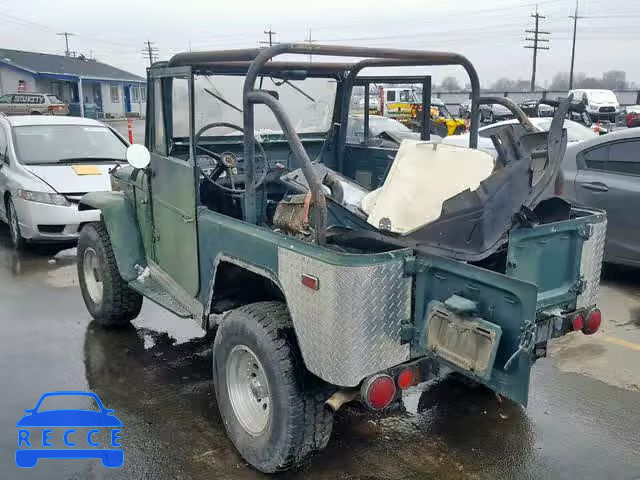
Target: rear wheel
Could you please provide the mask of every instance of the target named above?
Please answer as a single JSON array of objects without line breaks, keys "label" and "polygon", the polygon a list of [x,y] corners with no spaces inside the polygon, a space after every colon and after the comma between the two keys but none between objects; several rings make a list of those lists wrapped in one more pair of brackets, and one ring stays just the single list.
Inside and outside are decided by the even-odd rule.
[{"label": "rear wheel", "polygon": [[329,394],[326,385],[305,370],[296,345],[290,319],[285,305],[280,302],[260,302],[238,308],[227,315],[217,332],[214,344],[214,383],[219,410],[229,437],[242,457],[258,470],[268,473],[286,469],[302,462],[327,445],[333,425],[333,413],[324,403]]},{"label": "rear wheel", "polygon": [[6,205],[6,208],[8,219],[9,228],[11,239],[13,246],[18,250],[23,250],[26,246],[26,242],[21,233],[19,223],[19,218],[12,199],[8,198]]},{"label": "rear wheel", "polygon": [[109,237],[104,224],[100,223],[89,223],[82,229],[78,243],[77,256],[78,277],[82,295],[86,306],[90,313],[97,323],[103,326],[112,327],[126,325],[139,314],[142,304],[142,296],[132,289],[128,285],[120,276]]}]

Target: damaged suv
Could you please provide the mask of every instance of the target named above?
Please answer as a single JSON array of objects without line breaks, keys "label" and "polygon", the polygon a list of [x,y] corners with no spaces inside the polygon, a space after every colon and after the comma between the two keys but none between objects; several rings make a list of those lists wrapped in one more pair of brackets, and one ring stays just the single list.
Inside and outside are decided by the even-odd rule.
[{"label": "damaged suv", "polygon": [[[101,210],[101,222],[85,225],[78,244],[78,277],[85,304],[97,323],[106,327],[124,326],[138,315],[144,297],[216,334],[213,341],[213,381],[218,407],[229,437],[243,458],[264,473],[290,468],[328,445],[335,410],[348,401],[359,400],[374,411],[387,407],[409,387],[454,371],[526,406],[532,364],[546,353],[549,340],[573,331],[596,332],[602,319],[596,303],[606,226],[606,214],[544,195],[556,178],[567,140],[562,125],[568,104],[559,106],[548,133],[536,130],[521,110],[506,98],[481,98],[477,73],[468,59],[453,53],[298,44],[283,44],[263,49],[183,53],[153,65],[148,72],[146,147],[132,145],[127,152],[129,165],[112,170],[112,191],[86,194],[78,208]],[[346,130],[353,87],[364,68],[408,66],[459,65],[467,71],[473,89],[469,148],[430,142],[426,124],[419,139],[404,139],[399,148],[348,143]],[[506,127],[493,135],[498,161],[477,149],[479,104],[505,104],[525,128]],[[273,60],[283,54],[314,55],[314,63]],[[351,63],[317,63],[319,55],[361,59]]]}]

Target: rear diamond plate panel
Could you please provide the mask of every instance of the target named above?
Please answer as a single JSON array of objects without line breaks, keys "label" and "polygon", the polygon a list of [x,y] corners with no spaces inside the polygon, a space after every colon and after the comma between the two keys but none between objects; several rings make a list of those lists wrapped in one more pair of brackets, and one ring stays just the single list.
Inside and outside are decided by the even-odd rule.
[{"label": "rear diamond plate panel", "polygon": [[[280,247],[278,254],[278,271],[305,364],[310,371],[331,384],[342,386],[357,386],[364,377],[409,360],[409,344],[401,344],[401,322],[410,318],[411,279],[403,276],[403,259],[396,259],[383,263],[361,266],[335,266]],[[319,278],[319,290],[313,290],[301,284],[302,273]]]},{"label": "rear diamond plate panel", "polygon": [[592,234],[583,244],[581,260],[580,273],[583,279],[586,283],[584,290],[577,298],[577,307],[588,307],[596,304],[600,280],[601,270],[603,259],[607,222],[605,217],[600,223],[592,223]]}]

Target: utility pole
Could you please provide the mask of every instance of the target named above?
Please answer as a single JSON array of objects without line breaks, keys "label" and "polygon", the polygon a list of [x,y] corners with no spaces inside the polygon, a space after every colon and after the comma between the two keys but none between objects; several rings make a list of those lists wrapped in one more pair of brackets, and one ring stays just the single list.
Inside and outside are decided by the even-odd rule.
[{"label": "utility pole", "polygon": [[538,50],[549,50],[549,46],[541,46],[540,43],[545,43],[550,41],[546,38],[541,38],[542,35],[550,35],[550,32],[540,31],[539,28],[540,19],[547,18],[538,13],[537,6],[536,9],[536,13],[531,15],[531,17],[535,18],[535,30],[525,30],[525,32],[534,34],[534,38],[527,38],[524,40],[533,42],[533,45],[525,45],[525,48],[533,49],[533,55],[532,76],[530,90],[532,93],[535,89],[535,85],[537,62],[537,54]]},{"label": "utility pole", "polygon": [[157,61],[158,55],[158,51],[157,47],[153,46],[156,42],[146,41],[144,43],[146,47],[142,50],[143,58],[148,58],[149,63],[150,67],[156,59]]},{"label": "utility pole", "polygon": [[56,35],[63,36],[65,37],[65,56],[69,57],[70,55],[69,44],[68,37],[71,36],[75,35],[75,34],[68,32],[64,31],[66,32],[57,33]]},{"label": "utility pole", "polygon": [[[308,36],[305,40],[311,47],[315,40],[312,40],[312,31],[310,27],[308,31]],[[313,54],[309,53],[309,62],[312,63],[312,55]]]},{"label": "utility pole", "polygon": [[273,37],[278,33],[274,31],[273,32],[271,25],[262,33],[269,36],[268,37],[268,41],[260,41],[260,44],[265,46],[267,45],[270,47],[279,42],[273,42]]},{"label": "utility pole", "polygon": [[578,0],[576,0],[575,13],[574,15],[568,18],[573,18],[574,22],[573,35],[572,51],[571,58],[571,63],[569,79],[569,90],[571,90],[573,86],[574,70],[575,50],[576,44],[577,22],[580,17],[578,15]]}]

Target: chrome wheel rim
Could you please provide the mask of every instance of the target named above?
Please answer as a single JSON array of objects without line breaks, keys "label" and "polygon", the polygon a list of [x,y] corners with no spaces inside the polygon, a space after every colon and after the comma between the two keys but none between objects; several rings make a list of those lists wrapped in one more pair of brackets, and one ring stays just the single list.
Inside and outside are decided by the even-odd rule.
[{"label": "chrome wheel rim", "polygon": [[227,389],[232,408],[239,422],[246,432],[254,436],[262,434],[268,427],[271,414],[271,399],[269,385],[262,365],[252,350],[243,345],[238,345],[233,348],[228,357],[226,367]]},{"label": "chrome wheel rim", "polygon": [[17,245],[19,240],[19,227],[17,215],[15,209],[12,202],[10,202],[9,205],[10,227],[11,225],[10,231],[11,237],[14,245]]},{"label": "chrome wheel rim", "polygon": [[97,304],[101,302],[103,294],[103,285],[102,278],[99,266],[99,260],[98,256],[93,248],[89,247],[85,250],[83,257],[83,271],[86,288],[92,301]]}]

